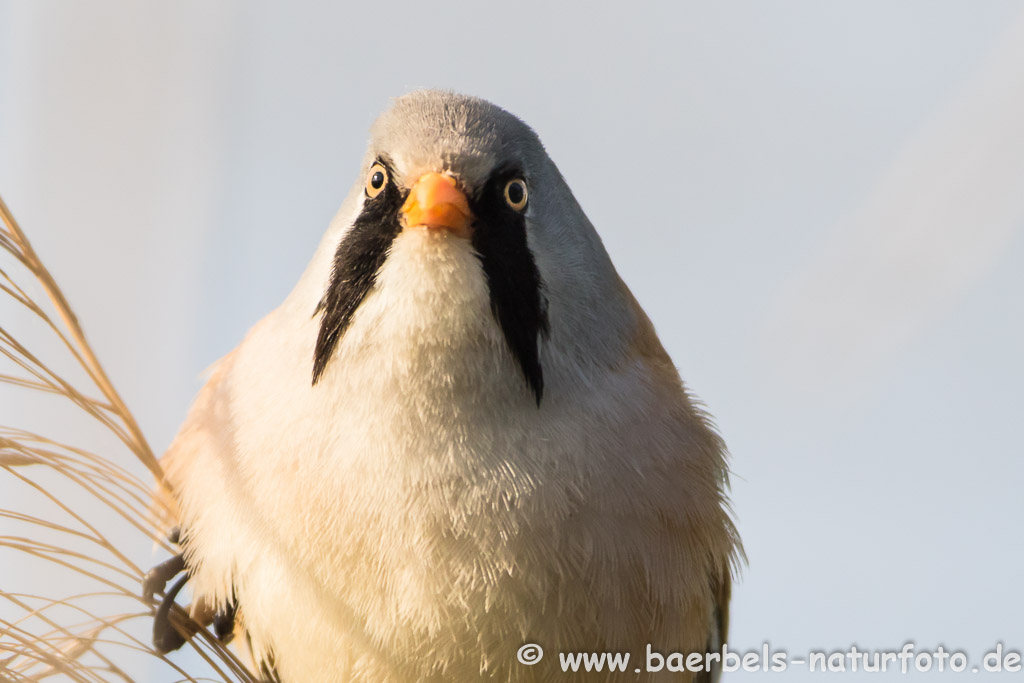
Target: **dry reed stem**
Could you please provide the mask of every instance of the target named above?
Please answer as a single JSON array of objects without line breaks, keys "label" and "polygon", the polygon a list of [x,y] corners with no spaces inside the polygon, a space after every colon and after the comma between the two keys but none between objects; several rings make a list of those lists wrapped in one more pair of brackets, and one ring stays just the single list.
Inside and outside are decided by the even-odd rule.
[{"label": "dry reed stem", "polygon": [[[135,632],[140,625],[148,627],[155,608],[141,599],[143,570],[131,557],[143,546],[174,552],[162,534],[170,512],[153,503],[152,488],[131,470],[134,460],[143,465],[166,492],[163,472],[136,421],[100,364],[65,296],[0,197],[0,249],[42,289],[52,310],[48,312],[16,279],[10,269],[0,268],[0,294],[42,322],[76,366],[82,369],[91,386],[82,388],[59,374],[20,342],[12,330],[0,325],[0,357],[14,366],[14,372],[0,372],[0,384],[27,392],[63,398],[123,444],[133,456],[125,463],[30,431],[0,425],[0,475],[5,485],[18,486],[46,508],[48,513],[0,508],[0,522],[28,531],[0,534],[0,552],[17,553],[17,566],[34,569],[40,563],[95,588],[66,597],[13,592],[0,585],[0,607],[15,611],[15,617],[0,616],[0,680],[41,680],[54,678],[85,683],[114,680],[133,681],[127,664],[117,658],[125,653],[147,653],[182,681],[238,681],[256,683],[258,679],[208,631],[193,623],[184,609],[175,606],[170,613],[173,624],[192,635],[187,642],[215,678],[199,677],[157,652]],[[64,494],[69,485],[77,492],[74,498]],[[115,535],[114,523],[124,527]],[[126,540],[125,528],[135,542]]]},{"label": "dry reed stem", "polygon": [[56,311],[69,331],[81,356],[83,366],[97,386],[107,398],[132,435],[136,454],[161,483],[164,479],[162,470],[134,418],[113,386],[85,338],[84,332],[59,286],[38,257],[28,240],[1,197],[0,198],[0,215],[15,247],[19,248],[21,260],[42,284]]}]

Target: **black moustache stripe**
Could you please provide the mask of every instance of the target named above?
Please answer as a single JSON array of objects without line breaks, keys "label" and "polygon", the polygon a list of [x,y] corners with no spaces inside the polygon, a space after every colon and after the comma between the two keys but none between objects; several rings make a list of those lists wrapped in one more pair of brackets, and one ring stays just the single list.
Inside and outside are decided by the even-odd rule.
[{"label": "black moustache stripe", "polygon": [[319,381],[340,339],[349,325],[356,310],[375,284],[378,272],[387,258],[392,243],[401,230],[397,214],[405,198],[392,183],[388,183],[379,196],[366,202],[364,208],[336,251],[329,285],[314,314],[323,312],[314,354],[312,381],[314,386]]},{"label": "black moustache stripe", "polygon": [[493,174],[478,199],[471,204],[477,221],[471,240],[480,260],[489,290],[492,312],[539,406],[543,395],[544,383],[542,367],[539,358],[539,337],[548,335],[549,325],[541,278],[532,253],[528,245],[525,216],[509,207],[504,199],[504,187],[507,181],[521,174],[513,170]]}]

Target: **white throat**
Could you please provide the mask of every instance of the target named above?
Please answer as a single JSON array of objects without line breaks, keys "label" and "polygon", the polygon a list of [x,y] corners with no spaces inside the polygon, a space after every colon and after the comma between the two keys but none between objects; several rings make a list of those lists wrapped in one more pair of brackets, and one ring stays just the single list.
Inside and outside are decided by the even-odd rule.
[{"label": "white throat", "polygon": [[453,405],[478,402],[501,387],[510,387],[527,399],[531,396],[493,315],[488,288],[479,259],[469,241],[443,231],[415,228],[404,230],[392,243],[389,255],[378,274],[376,284],[357,309],[322,377],[314,391],[356,393],[384,391],[385,396],[416,394],[423,401],[439,401]]}]

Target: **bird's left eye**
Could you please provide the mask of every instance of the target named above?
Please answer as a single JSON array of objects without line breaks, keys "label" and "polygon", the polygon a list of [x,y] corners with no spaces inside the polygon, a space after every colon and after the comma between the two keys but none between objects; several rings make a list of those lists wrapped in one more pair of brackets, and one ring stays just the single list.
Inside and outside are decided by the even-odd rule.
[{"label": "bird's left eye", "polygon": [[381,163],[375,163],[370,170],[365,190],[368,197],[372,199],[378,195],[383,189],[387,182],[388,177],[386,168]]},{"label": "bird's left eye", "polygon": [[504,189],[504,196],[506,201],[510,207],[517,211],[521,211],[526,207],[528,196],[528,192],[526,184],[523,179],[518,178],[508,181]]}]

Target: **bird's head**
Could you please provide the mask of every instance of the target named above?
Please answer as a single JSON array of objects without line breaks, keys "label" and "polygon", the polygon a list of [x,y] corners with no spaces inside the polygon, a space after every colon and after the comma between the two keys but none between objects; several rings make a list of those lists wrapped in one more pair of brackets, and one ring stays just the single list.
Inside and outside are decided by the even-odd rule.
[{"label": "bird's head", "polygon": [[[483,100],[441,91],[418,91],[397,99],[374,125],[360,179],[321,246],[332,251],[330,274],[317,307],[320,323],[313,364],[313,385],[319,381],[370,296],[387,291],[396,296],[429,290],[434,301],[457,308],[470,300],[452,289],[480,290],[488,304],[474,313],[500,338],[520,369],[526,386],[540,405],[545,379],[544,344],[561,344],[563,353],[593,362],[614,351],[615,328],[629,324],[632,314],[622,287],[597,236],[534,131],[512,114]],[[429,249],[464,257],[445,260],[435,270],[462,278],[420,276],[410,282],[410,267],[388,269],[390,262]]]}]

